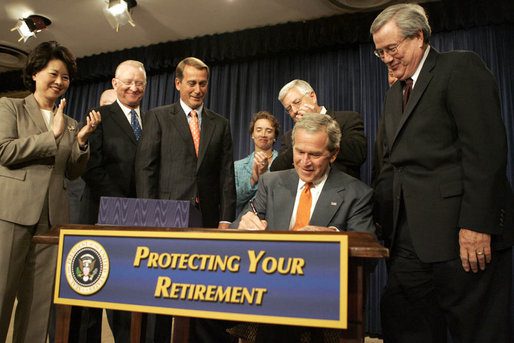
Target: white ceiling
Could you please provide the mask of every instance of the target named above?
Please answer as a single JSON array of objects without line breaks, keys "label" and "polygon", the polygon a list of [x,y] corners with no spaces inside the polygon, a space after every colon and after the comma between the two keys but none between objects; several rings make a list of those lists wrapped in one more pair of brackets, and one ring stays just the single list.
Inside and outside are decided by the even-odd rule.
[{"label": "white ceiling", "polygon": [[[121,27],[119,32],[115,32],[109,25],[102,11],[107,5],[106,0],[2,0],[3,5],[0,9],[0,44],[27,52],[42,41],[55,40],[67,47],[78,57],[164,42],[181,40],[209,34],[224,33],[282,23],[313,19],[340,14],[348,11],[333,3],[355,6],[359,9],[398,1],[382,0],[137,0],[138,5],[132,10],[132,15],[137,27],[125,26]],[[36,39],[31,38],[25,43],[17,41],[19,37],[17,33],[9,30],[16,25],[16,18],[23,18],[35,13],[49,18],[52,22],[48,29],[38,34]],[[0,51],[0,72],[23,66],[25,61],[12,52]]]}]

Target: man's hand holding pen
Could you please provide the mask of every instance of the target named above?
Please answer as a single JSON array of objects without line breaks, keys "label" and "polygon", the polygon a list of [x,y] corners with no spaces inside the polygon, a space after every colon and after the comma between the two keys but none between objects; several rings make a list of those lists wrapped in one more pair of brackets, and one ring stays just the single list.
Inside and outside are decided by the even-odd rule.
[{"label": "man's hand holding pen", "polygon": [[267,226],[266,220],[261,220],[258,215],[258,214],[252,199],[249,204],[252,211],[248,211],[245,215],[242,216],[239,224],[238,229],[253,230],[266,230]]}]

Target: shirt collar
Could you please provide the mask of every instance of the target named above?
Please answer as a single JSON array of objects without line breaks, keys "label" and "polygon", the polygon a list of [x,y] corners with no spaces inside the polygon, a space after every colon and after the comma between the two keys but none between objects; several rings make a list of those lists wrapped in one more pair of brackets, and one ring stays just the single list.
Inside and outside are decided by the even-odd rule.
[{"label": "shirt collar", "polygon": [[[312,187],[315,188],[319,186],[319,185],[323,185],[326,180],[327,180],[329,172],[330,172],[331,168],[330,165],[327,169],[326,173],[319,179],[315,182],[314,181]],[[299,180],[298,189],[302,189],[306,183],[306,182],[300,179]]]},{"label": "shirt collar", "polygon": [[[117,102],[120,107],[125,115],[128,115],[132,109],[124,105],[117,99],[116,100]],[[134,108],[139,118],[140,112],[140,108],[139,106],[136,108]]]},{"label": "shirt collar", "polygon": [[[183,110],[187,117],[189,114],[193,109],[188,106],[181,98],[180,100],[180,104]],[[199,118],[201,118],[201,115],[203,111],[203,103],[201,106],[196,109],[197,113]]]},{"label": "shirt collar", "polygon": [[426,46],[428,47],[426,48],[422,59],[417,68],[415,72],[411,77],[413,81],[413,84],[412,86],[413,88],[418,78],[425,61],[428,55],[430,48],[430,46]]}]

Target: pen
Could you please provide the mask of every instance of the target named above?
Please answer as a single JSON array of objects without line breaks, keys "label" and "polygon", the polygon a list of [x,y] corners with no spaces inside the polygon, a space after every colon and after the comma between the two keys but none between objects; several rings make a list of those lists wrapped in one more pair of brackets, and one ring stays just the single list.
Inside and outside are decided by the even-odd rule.
[{"label": "pen", "polygon": [[254,199],[253,199],[249,201],[249,205],[251,210],[260,220],[264,220],[265,218],[265,213],[259,213],[256,208],[254,203]]},{"label": "pen", "polygon": [[253,213],[258,216],[258,213],[253,202],[254,202],[254,199],[251,199],[249,202],[250,207]]}]

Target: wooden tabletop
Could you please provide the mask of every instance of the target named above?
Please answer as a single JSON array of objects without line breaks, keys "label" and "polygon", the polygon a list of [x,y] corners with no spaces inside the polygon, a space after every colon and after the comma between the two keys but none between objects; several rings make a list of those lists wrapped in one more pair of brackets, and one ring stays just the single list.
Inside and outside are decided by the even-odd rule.
[{"label": "wooden tabletop", "polygon": [[[195,228],[160,228],[119,226],[103,225],[93,225],[67,224],[54,227],[46,233],[34,236],[33,240],[35,243],[48,244],[58,244],[59,238],[59,233],[61,229],[81,230],[114,230],[137,231],[156,231],[179,232],[203,232],[201,231],[210,232],[215,231],[224,234],[229,233],[234,234],[234,233],[243,235],[249,233],[256,234],[285,234],[289,231],[253,231],[229,229],[225,230],[217,229]],[[295,234],[312,235],[347,235],[349,239],[349,249],[350,257],[355,258],[362,258],[377,259],[389,257],[389,252],[387,248],[383,247],[372,234],[361,232],[298,232]]]}]

